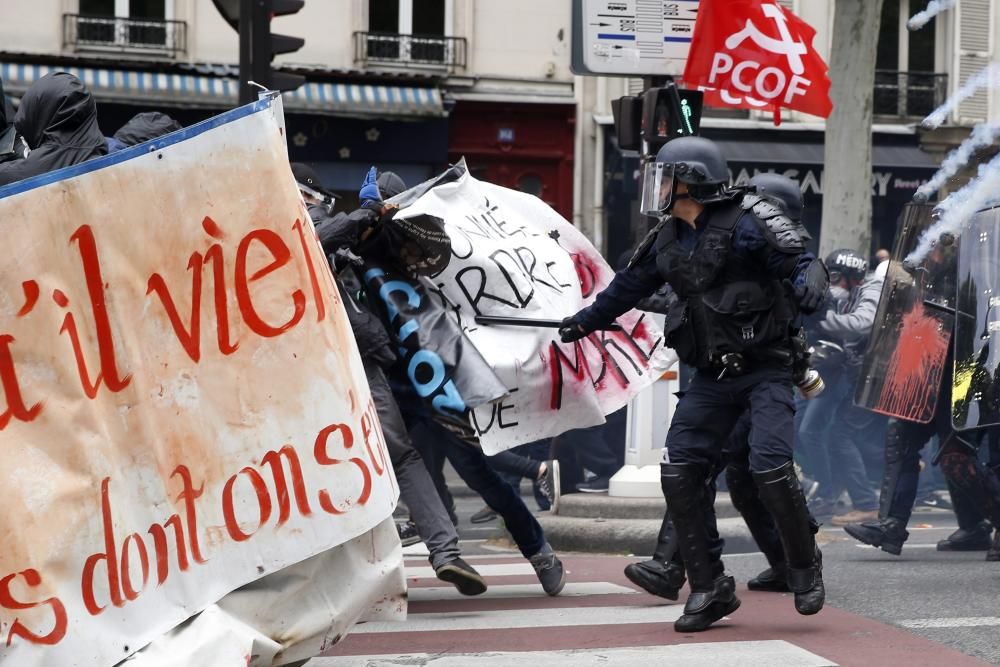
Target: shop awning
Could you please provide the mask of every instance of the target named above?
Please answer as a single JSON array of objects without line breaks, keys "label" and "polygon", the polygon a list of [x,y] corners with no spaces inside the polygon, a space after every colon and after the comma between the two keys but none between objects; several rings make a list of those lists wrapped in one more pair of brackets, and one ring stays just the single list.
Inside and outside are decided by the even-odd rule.
[{"label": "shop awning", "polygon": [[[752,141],[718,140],[716,142],[729,162],[773,164],[777,163],[808,164],[824,164],[824,144],[780,141]],[[893,145],[881,145],[877,143],[872,148],[872,166],[883,167],[936,168],[940,166],[932,157],[917,146]]]},{"label": "shop awning", "polygon": [[[37,79],[52,71],[68,71],[84,81],[98,100],[171,106],[227,108],[238,106],[238,83],[236,78],[206,76],[195,74],[121,70],[113,69],[0,62],[0,74],[6,91],[20,95]],[[283,95],[285,110],[349,116],[408,117],[440,117],[445,115],[440,90],[436,88],[364,84],[308,82],[295,91]]]}]

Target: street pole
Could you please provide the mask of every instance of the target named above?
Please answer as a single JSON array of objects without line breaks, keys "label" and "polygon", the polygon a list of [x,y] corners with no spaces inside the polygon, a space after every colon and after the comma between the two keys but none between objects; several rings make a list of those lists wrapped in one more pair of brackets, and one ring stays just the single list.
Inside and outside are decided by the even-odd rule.
[{"label": "street pole", "polygon": [[253,77],[252,66],[254,0],[240,0],[239,43],[239,104],[243,105],[253,102],[256,98],[256,92],[249,82]]},{"label": "street pole", "polygon": [[870,251],[872,204],[872,127],[874,79],[882,0],[837,0],[836,4],[829,72],[834,109],[826,124],[824,156],[823,199],[820,245],[821,258],[837,248],[852,248],[867,257]]}]

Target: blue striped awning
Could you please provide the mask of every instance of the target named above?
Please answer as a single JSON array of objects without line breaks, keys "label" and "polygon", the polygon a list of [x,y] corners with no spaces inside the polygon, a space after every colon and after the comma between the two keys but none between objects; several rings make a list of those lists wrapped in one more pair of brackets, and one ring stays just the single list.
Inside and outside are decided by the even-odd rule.
[{"label": "blue striped awning", "polygon": [[[0,74],[7,92],[21,94],[37,79],[52,71],[67,71],[81,79],[98,100],[150,103],[177,106],[234,107],[238,105],[238,79],[188,74],[131,71],[110,69],[0,62]],[[352,116],[410,116],[439,117],[444,115],[440,89],[403,86],[308,82],[295,91],[282,95],[285,110]]]}]

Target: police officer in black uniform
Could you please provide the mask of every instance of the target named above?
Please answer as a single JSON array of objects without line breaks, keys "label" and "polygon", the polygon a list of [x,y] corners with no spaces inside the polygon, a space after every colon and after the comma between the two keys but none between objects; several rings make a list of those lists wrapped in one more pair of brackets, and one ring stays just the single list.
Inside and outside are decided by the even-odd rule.
[{"label": "police officer in black uniform", "polygon": [[[761,501],[750,470],[749,455],[750,413],[746,410],[727,439],[722,458],[727,485],[733,505],[741,515],[759,549],[766,557],[769,567],[747,582],[748,589],[758,591],[787,592],[785,555],[772,517]],[[664,516],[651,559],[629,564],[623,572],[630,581],[652,594],[676,601],[686,580],[684,565],[677,550],[676,532],[668,514]],[[786,176],[772,173],[760,173],[751,178],[747,192],[746,207],[753,207],[761,198],[780,208],[783,214],[794,221],[802,220],[803,200],[799,185]],[[677,298],[667,285],[660,289],[669,292],[670,300],[663,300],[671,305]],[[649,310],[646,299],[636,306],[642,310]],[[812,524],[814,532],[819,529],[814,520]],[[656,310],[664,313],[668,310]]]},{"label": "police officer in black uniform", "polygon": [[747,198],[726,188],[729,169],[716,144],[701,137],[680,137],[665,144],[645,170],[641,212],[662,217],[630,262],[589,307],[564,320],[560,333],[566,343],[607,325],[666,282],[679,297],[666,319],[666,338],[681,360],[698,370],[672,418],[661,467],[661,483],[691,587],[684,614],[674,624],[678,632],[701,631],[739,607],[734,578],[725,575],[709,490],[709,477],[718,464],[723,443],[744,411],[751,411],[750,466],[761,500],[775,519],[787,559],[787,583],[800,614],[817,614],[824,602],[820,552],[816,546],[805,501],[792,462],[794,405],[792,393],[792,331],[799,312],[813,312],[823,301],[829,277],[822,263],[804,249],[808,233],[764,198]]}]

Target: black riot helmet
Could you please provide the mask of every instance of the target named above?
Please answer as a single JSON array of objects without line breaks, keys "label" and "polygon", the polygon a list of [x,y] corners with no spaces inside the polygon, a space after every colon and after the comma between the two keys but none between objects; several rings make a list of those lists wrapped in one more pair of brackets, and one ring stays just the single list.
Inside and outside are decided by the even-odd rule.
[{"label": "black riot helmet", "polygon": [[380,173],[377,178],[378,189],[382,196],[383,200],[389,199],[406,190],[407,186],[404,180],[394,172],[388,171]]},{"label": "black riot helmet", "polygon": [[827,257],[825,263],[830,274],[830,284],[836,283],[842,277],[846,278],[850,283],[858,283],[863,279],[867,271],[868,264],[867,260],[854,250],[845,248],[833,251]]},{"label": "black riot helmet", "polygon": [[641,213],[648,215],[667,214],[679,197],[674,195],[675,183],[685,183],[688,187],[687,197],[704,204],[725,200],[725,187],[729,179],[727,162],[718,146],[710,140],[695,136],[687,136],[673,139],[660,148],[654,161],[647,163],[644,168]]},{"label": "black riot helmet", "polygon": [[801,221],[803,206],[803,199],[800,187],[795,181],[783,175],[772,173],[760,173],[751,178],[749,183],[756,193],[780,207],[785,215],[795,221]]}]

